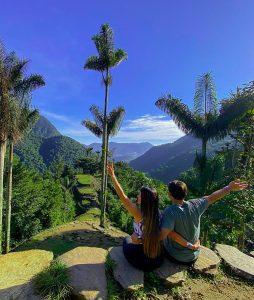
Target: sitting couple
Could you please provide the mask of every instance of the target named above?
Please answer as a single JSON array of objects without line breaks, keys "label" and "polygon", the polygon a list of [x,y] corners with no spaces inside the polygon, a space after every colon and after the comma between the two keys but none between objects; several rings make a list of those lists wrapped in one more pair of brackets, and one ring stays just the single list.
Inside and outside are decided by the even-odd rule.
[{"label": "sitting couple", "polygon": [[159,199],[156,190],[146,187],[142,187],[137,198],[138,207],[128,198],[122,189],[115,175],[113,164],[109,164],[107,168],[109,174],[112,179],[116,192],[124,206],[134,218],[134,232],[131,237],[126,237],[123,244],[123,251],[125,256],[129,263],[135,267],[144,271],[151,271],[158,267],[162,264],[164,255],[170,260],[174,262],[190,265],[198,258],[200,252],[199,248],[200,218],[207,208],[211,204],[233,191],[239,191],[246,188],[248,184],[239,180],[231,181],[229,185],[209,195],[201,198],[188,201],[184,200],[187,193],[187,187],[185,183],[177,180],[172,181],[168,185],[168,189],[169,197],[172,201],[172,205],[167,207],[161,215],[159,209]]}]

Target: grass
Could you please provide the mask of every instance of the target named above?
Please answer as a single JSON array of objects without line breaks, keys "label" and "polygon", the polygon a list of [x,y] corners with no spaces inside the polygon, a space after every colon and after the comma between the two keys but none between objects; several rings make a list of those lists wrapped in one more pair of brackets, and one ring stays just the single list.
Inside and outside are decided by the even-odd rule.
[{"label": "grass", "polygon": [[35,291],[45,299],[48,300],[64,300],[69,298],[71,293],[71,288],[69,284],[70,278],[67,267],[62,261],[58,260],[54,260],[48,268],[36,275],[34,279]]},{"label": "grass", "polygon": [[76,220],[81,221],[95,221],[99,219],[100,215],[100,209],[98,208],[92,208],[87,211],[87,212],[83,214],[78,216]]},{"label": "grass", "polygon": [[96,190],[95,192],[94,188],[88,187],[81,187],[83,188],[78,188],[78,189],[81,194],[96,195]]},{"label": "grass", "polygon": [[78,182],[83,185],[90,185],[94,183],[94,177],[92,175],[86,174],[79,174],[77,175],[76,175]]}]

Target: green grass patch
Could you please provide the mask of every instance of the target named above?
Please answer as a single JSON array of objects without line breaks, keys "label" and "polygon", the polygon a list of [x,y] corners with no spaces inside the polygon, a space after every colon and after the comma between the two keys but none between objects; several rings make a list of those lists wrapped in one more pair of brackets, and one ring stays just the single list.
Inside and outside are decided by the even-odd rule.
[{"label": "green grass patch", "polygon": [[94,188],[88,187],[81,187],[83,188],[78,188],[79,192],[82,194],[92,195],[96,195],[96,192]]},{"label": "green grass patch", "polygon": [[69,284],[70,282],[70,277],[67,266],[59,260],[54,260],[48,268],[36,275],[34,279],[35,291],[45,299],[48,300],[65,300],[69,299],[71,292],[71,288]]},{"label": "green grass patch", "polygon": [[94,177],[92,175],[86,174],[79,174],[75,176],[78,178],[77,179],[80,184],[86,185],[90,185],[94,183]]},{"label": "green grass patch", "polygon": [[85,213],[77,217],[76,220],[81,221],[95,221],[99,219],[100,215],[100,209],[98,208],[92,208],[90,209]]}]

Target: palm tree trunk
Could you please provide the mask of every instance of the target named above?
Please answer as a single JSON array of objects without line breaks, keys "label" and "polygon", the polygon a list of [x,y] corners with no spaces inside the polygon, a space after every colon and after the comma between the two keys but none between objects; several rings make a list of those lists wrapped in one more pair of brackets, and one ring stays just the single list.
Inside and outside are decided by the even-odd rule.
[{"label": "palm tree trunk", "polygon": [[4,170],[4,162],[6,146],[6,141],[0,141],[0,255],[2,252],[2,224],[3,206],[3,188]]},{"label": "palm tree trunk", "polygon": [[102,170],[101,189],[101,208],[100,225],[105,228],[105,215],[106,203],[105,184],[106,171],[107,153],[107,141],[107,117],[108,97],[108,87],[109,89],[108,81],[109,71],[107,68],[106,75],[106,81],[105,83],[106,87],[105,92],[104,111],[103,128],[103,132],[102,151],[102,164],[103,162]]},{"label": "palm tree trunk", "polygon": [[[108,175],[106,170],[104,181],[104,195],[103,202],[105,203],[105,207],[104,209],[106,213],[106,201],[107,189]],[[106,151],[107,155],[106,156],[106,167],[108,163],[108,156],[109,140],[109,136],[107,133],[106,144]]]},{"label": "palm tree trunk", "polygon": [[6,213],[5,240],[5,252],[6,254],[9,252],[10,246],[10,237],[11,217],[11,211],[12,191],[12,182],[13,162],[13,152],[14,144],[12,140],[10,140],[9,159],[8,174],[7,193]]}]

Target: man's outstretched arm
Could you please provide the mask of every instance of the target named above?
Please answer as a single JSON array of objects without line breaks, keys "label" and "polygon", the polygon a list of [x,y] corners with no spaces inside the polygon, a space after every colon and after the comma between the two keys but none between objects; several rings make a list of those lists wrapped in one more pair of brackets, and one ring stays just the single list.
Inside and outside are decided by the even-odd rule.
[{"label": "man's outstretched arm", "polygon": [[210,204],[214,203],[218,200],[222,198],[226,195],[230,193],[232,191],[240,191],[245,189],[248,187],[248,183],[244,182],[239,179],[236,180],[231,182],[226,186],[221,189],[216,191],[207,197],[209,205]]}]

